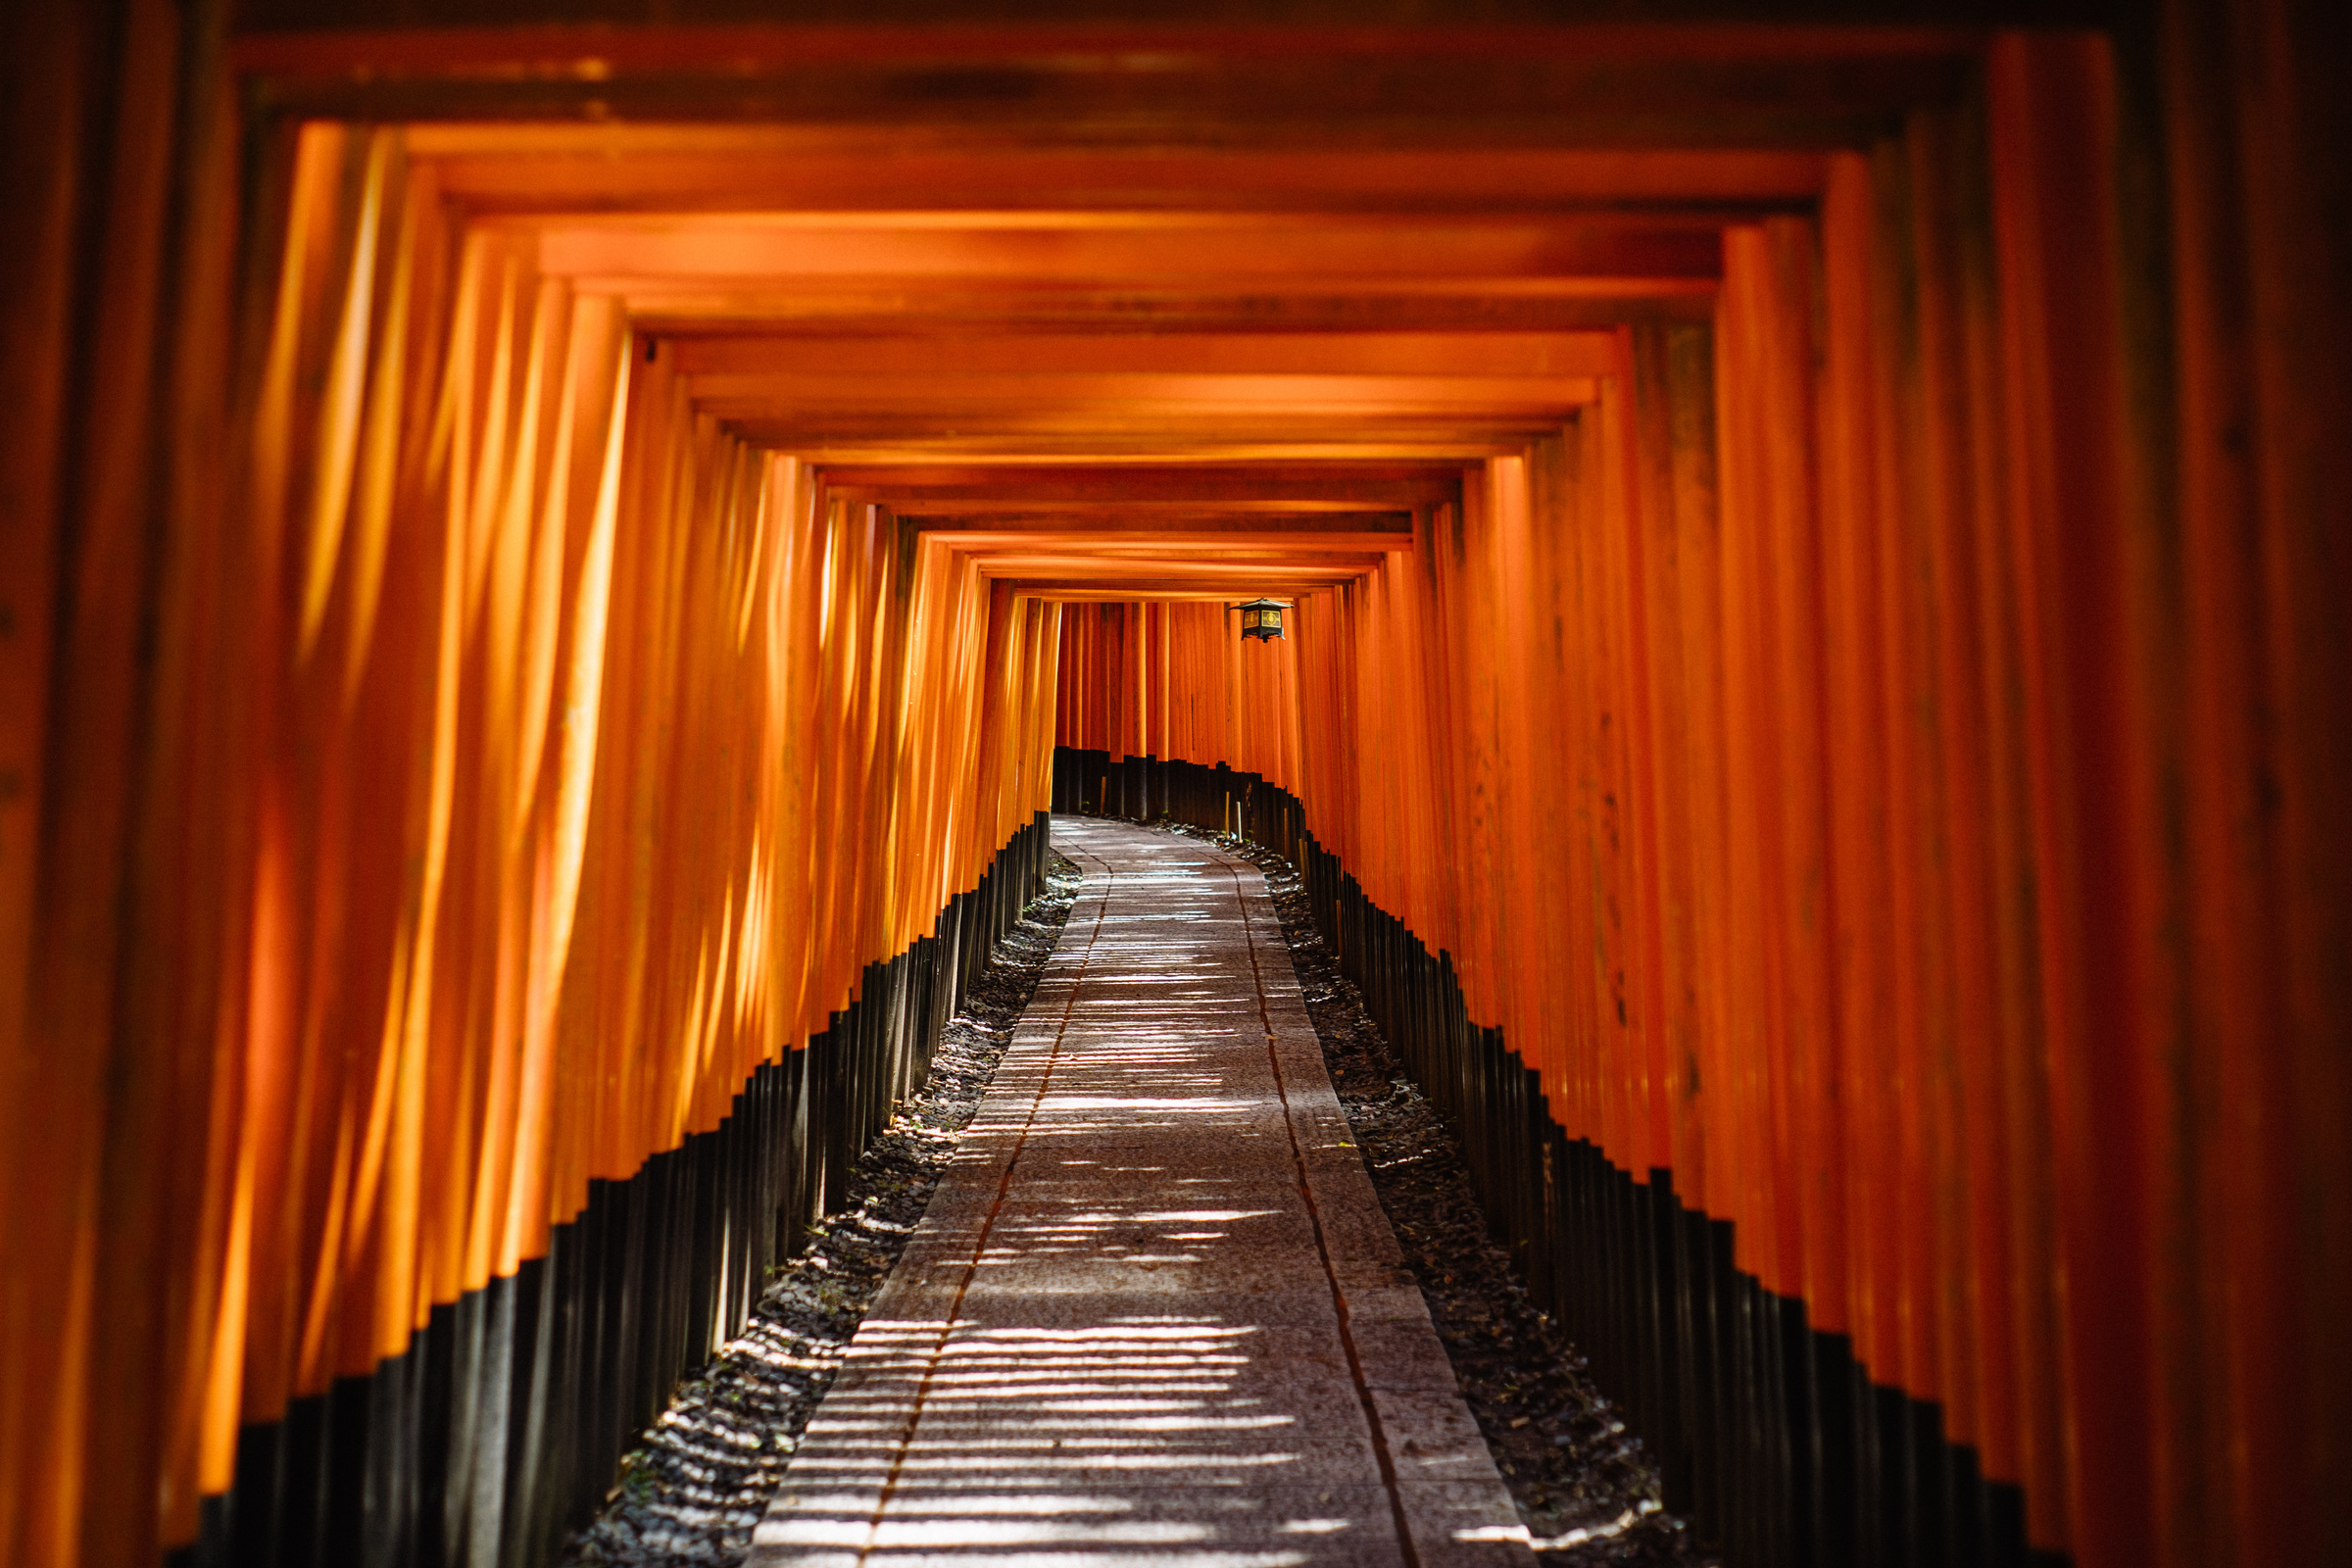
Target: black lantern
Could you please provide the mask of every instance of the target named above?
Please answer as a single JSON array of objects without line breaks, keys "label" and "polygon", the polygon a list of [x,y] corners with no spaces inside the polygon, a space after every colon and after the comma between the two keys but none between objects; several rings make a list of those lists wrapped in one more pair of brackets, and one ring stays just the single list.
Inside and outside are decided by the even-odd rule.
[{"label": "black lantern", "polygon": [[1262,598],[1238,606],[1242,619],[1242,635],[1244,639],[1272,640],[1284,636],[1283,617],[1284,605],[1278,601]]}]

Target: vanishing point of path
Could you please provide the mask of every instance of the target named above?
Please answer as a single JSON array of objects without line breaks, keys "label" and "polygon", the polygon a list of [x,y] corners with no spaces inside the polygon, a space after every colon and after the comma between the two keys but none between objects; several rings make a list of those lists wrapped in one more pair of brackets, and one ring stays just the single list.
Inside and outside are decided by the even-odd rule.
[{"label": "vanishing point of path", "polygon": [[755,1538],[754,1568],[913,1568],[914,1564],[1263,1568],[1312,1564],[1408,1568],[1533,1564],[1525,1535],[1380,1209],[1330,1084],[1259,870],[1198,841],[1095,819],[1055,817],[1054,841],[1087,875],[1063,935],[952,1168],[855,1339]]}]

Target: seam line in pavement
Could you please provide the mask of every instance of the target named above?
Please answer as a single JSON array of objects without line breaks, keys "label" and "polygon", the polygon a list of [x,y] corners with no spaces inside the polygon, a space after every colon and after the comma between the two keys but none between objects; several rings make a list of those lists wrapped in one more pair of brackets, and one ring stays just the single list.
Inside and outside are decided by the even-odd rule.
[{"label": "seam line in pavement", "polygon": [[1101,936],[1116,868],[1088,855],[1102,869],[1105,878],[1085,952],[1079,963],[1020,1132],[1012,1146],[990,1207],[978,1229],[971,1257],[967,1261],[933,1347],[927,1351],[904,1427],[905,1439],[896,1446],[870,1520],[865,1541],[858,1548],[857,1563],[863,1568],[877,1545],[884,1518],[894,1497],[938,1369],[958,1320],[962,1303],[986,1251],[1059,1056],[1085,977]]},{"label": "seam line in pavement", "polygon": [[1399,1491],[1395,1463],[1377,1404],[1365,1381],[1361,1358],[1351,1331],[1349,1305],[1333,1264],[1318,1204],[1308,1175],[1267,1003],[1253,918],[1238,866],[1226,865],[1234,883],[1274,1086],[1283,1108],[1284,1126],[1290,1142],[1297,1182],[1335,1309],[1338,1334],[1367,1425],[1381,1481],[1388,1495],[1398,1546],[1407,1568],[1421,1568],[1406,1508]]}]

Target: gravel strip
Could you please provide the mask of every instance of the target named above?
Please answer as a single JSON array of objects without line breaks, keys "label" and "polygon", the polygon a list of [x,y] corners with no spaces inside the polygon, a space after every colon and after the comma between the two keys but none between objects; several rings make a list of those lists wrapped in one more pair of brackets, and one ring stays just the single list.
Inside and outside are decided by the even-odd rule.
[{"label": "gravel strip", "polygon": [[1076,866],[1055,855],[1045,893],[1027,906],[1017,927],[999,943],[960,1013],[945,1028],[928,1079],[853,1168],[843,1210],[821,1224],[801,1253],[778,1271],[745,1333],[680,1385],[669,1407],[622,1462],[620,1477],[597,1518],[568,1544],[562,1560],[569,1568],[739,1564],[810,1416],[832,1382],[847,1346],[924,1210],[1015,1029],[1069,913],[1080,879]]},{"label": "gravel strip", "polygon": [[[1421,1288],[1458,1379],[1539,1550],[1562,1568],[1713,1568],[1690,1549],[1684,1522],[1660,1510],[1658,1478],[1613,1405],[1592,1388],[1582,1359],[1530,1298],[1489,1232],[1451,1130],[1407,1077],[1311,923],[1300,880],[1287,861],[1253,845],[1181,826],[1174,829],[1248,858],[1264,869],[1329,1069],[1381,1200]],[[1047,894],[1031,904],[944,1035],[929,1080],[854,1168],[846,1206],[775,1279],[745,1335],[688,1379],[623,1468],[601,1515],[567,1546],[565,1568],[737,1564],[858,1325],[920,1217],[1023,1011],[1071,908],[1080,876],[1056,855]]]},{"label": "gravel strip", "polygon": [[1453,1131],[1409,1078],[1313,924],[1301,880],[1287,860],[1250,843],[1165,821],[1159,825],[1250,858],[1264,871],[1333,1082],[1380,1199],[1422,1292],[1460,1384],[1539,1552],[1561,1568],[1634,1564],[1643,1568],[1711,1568],[1713,1560],[1691,1551],[1686,1522],[1661,1510],[1658,1475],[1616,1409],[1592,1384],[1584,1360],[1533,1301],[1490,1234]]}]

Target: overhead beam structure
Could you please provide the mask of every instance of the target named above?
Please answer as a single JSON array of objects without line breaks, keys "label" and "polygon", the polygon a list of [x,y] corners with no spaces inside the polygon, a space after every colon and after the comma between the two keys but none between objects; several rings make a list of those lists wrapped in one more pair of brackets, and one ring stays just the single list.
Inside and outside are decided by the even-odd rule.
[{"label": "overhead beam structure", "polygon": [[[770,1261],[823,1215],[1044,864],[1049,807],[1241,828],[1298,860],[1319,929],[1465,1140],[1495,1225],[1660,1462],[1667,1503],[1730,1568],[2257,1568],[2352,1561],[2352,322],[2344,8],[2319,0],[1821,0],[1791,24],[1750,0],[1496,0],[1459,26],[1413,0],[1275,0],[1171,24],[1125,0],[1061,4],[793,0],[745,24],[733,0],[93,0],[0,15],[0,1557],[46,1568],[551,1561],[676,1379],[743,1322]],[[1243,642],[1228,606],[1283,600],[1284,637]]]}]

